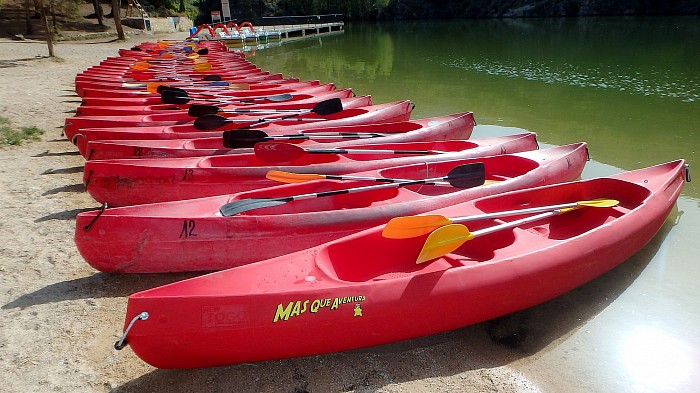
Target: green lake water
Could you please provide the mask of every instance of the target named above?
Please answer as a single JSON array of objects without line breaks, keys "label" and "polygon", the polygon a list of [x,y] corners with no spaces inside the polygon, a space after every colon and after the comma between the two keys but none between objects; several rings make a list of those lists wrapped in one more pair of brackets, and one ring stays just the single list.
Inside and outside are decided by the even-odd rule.
[{"label": "green lake water", "polygon": [[[685,157],[691,166],[690,175],[700,178],[700,17],[694,17],[479,20],[346,24],[345,32],[304,39],[256,50],[249,58],[261,68],[306,80],[313,79],[334,83],[340,88],[350,87],[359,95],[371,94],[375,103],[409,99],[416,103],[413,119],[465,111],[474,111],[478,124],[473,137],[528,131],[537,132],[540,143],[556,145],[587,141],[592,159],[582,177],[602,176]],[[494,365],[507,365],[520,371],[542,391],[658,392],[697,391],[700,379],[700,240],[700,180],[687,183],[674,211],[654,240],[634,257],[594,282],[551,302],[511,316],[522,337],[505,356],[498,345],[485,349],[480,341],[481,357],[500,355]],[[470,327],[448,336],[456,340],[480,327]]]}]

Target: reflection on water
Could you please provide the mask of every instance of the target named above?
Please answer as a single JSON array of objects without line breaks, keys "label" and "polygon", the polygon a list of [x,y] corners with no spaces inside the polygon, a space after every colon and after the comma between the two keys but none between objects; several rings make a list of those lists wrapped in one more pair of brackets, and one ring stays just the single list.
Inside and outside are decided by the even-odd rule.
[{"label": "reflection on water", "polygon": [[[414,117],[434,116],[472,110],[479,124],[495,124],[522,128],[537,132],[541,141],[557,145],[586,141],[595,160],[629,170],[681,158],[696,163],[700,146],[700,70],[700,17],[676,17],[671,18],[610,18],[442,21],[371,24],[348,24],[344,34],[286,43],[280,47],[258,51],[252,60],[263,68],[305,79],[318,79],[344,87],[352,87],[356,94],[371,94],[376,103],[409,98],[416,103]],[[686,184],[683,194],[700,199],[700,182]]]},{"label": "reflection on water", "polygon": [[[604,176],[682,158],[691,163],[691,175],[699,170],[700,136],[700,17],[672,18],[586,18],[580,19],[411,22],[376,24],[348,24],[344,34],[258,51],[252,60],[264,69],[351,87],[358,94],[372,94],[375,103],[411,98],[417,105],[414,118],[472,110],[479,122],[474,137],[535,131],[543,143],[561,145],[581,141],[588,142],[593,161],[586,165],[582,178]],[[513,347],[510,366],[525,373],[542,391],[593,392],[674,392],[697,391],[700,381],[700,297],[697,282],[700,272],[700,181],[686,183],[676,208],[652,242],[622,265],[598,279],[553,301],[508,317],[515,331],[529,332],[522,347]]]},{"label": "reflection on water", "polygon": [[585,88],[608,89],[647,96],[675,98],[685,102],[693,102],[700,99],[700,79],[695,75],[684,75],[672,74],[662,71],[654,71],[646,75],[630,69],[621,69],[608,67],[602,68],[588,68],[566,63],[549,63],[528,61],[521,63],[505,63],[500,61],[487,59],[480,61],[475,61],[469,58],[450,59],[429,59],[433,61],[439,61],[442,65],[495,76],[504,76],[512,78],[555,84],[563,84]]},{"label": "reflection on water", "polygon": [[626,372],[635,383],[634,389],[640,391],[646,389],[652,391],[674,391],[686,385],[694,370],[691,356],[684,342],[670,335],[666,331],[656,328],[641,326],[634,329],[622,340],[620,351],[622,363]]}]

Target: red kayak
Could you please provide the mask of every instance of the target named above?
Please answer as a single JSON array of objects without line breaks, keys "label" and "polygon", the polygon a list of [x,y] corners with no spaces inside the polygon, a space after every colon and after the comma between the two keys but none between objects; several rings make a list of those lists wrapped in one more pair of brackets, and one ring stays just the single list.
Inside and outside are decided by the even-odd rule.
[{"label": "red kayak", "polygon": [[[189,94],[195,103],[202,103],[202,100],[216,100],[227,101],[250,100],[262,97],[283,94],[291,94],[308,87],[319,86],[319,80],[299,82],[292,80],[287,80],[282,83],[264,85],[260,84],[247,86],[247,89],[233,89],[218,93],[206,92]],[[155,94],[148,93],[130,97],[82,97],[82,105],[87,106],[143,106],[164,104],[161,93]],[[328,90],[334,90],[334,84],[324,84]]]},{"label": "red kayak", "polygon": [[[345,139],[354,134],[371,136],[378,135],[385,135],[380,137],[370,139],[370,143],[396,143],[426,141],[469,139],[475,124],[472,112],[465,112],[456,114],[408,121],[359,125],[325,128],[288,133],[280,132],[264,133],[273,138],[290,138],[281,140],[306,146],[319,143],[328,148],[339,148],[359,143],[355,139]],[[86,159],[97,160],[131,158],[169,158],[205,156],[252,152],[251,148],[228,148],[224,146],[222,137],[210,138],[155,140],[98,140],[87,142]],[[308,140],[291,138],[298,137],[307,136]]]},{"label": "red kayak", "polygon": [[[221,195],[272,186],[277,183],[264,177],[271,170],[306,173],[341,174],[360,172],[393,166],[486,156],[491,155],[520,152],[538,148],[534,133],[509,136],[488,138],[466,141],[418,142],[388,144],[355,144],[353,149],[378,151],[371,154],[302,154],[297,158],[289,161],[287,152],[273,151],[271,155],[283,157],[284,162],[273,164],[258,157],[262,152],[207,157],[105,160],[89,160],[84,165],[84,183],[88,192],[95,200],[113,207],[196,198],[215,195]],[[395,150],[401,153],[405,150],[427,152],[424,154],[392,154]],[[427,151],[441,151],[446,153],[432,154]]]},{"label": "red kayak", "polygon": [[[288,84],[301,82],[296,78],[278,80],[264,80],[233,85],[234,89],[230,86],[227,89],[221,88],[216,89],[212,88],[183,88],[191,94],[197,93],[217,95],[221,94],[224,95],[241,91],[257,89],[266,89]],[[113,89],[85,88],[80,96],[83,100],[91,98],[134,98],[155,97],[160,99],[161,95],[157,93],[151,93],[142,89],[138,90],[120,89]]]},{"label": "red kayak", "polygon": [[[142,91],[146,88],[144,87],[133,89],[124,88],[121,82],[117,83],[101,82],[84,82],[76,84],[76,93],[80,96],[87,95],[84,90],[93,89],[100,89],[108,91],[112,90],[121,92],[138,91]],[[235,78],[230,77],[226,80],[233,84],[242,84],[251,83],[259,81],[278,81],[283,79],[283,74],[270,74],[266,72],[260,73],[256,73],[248,75],[244,75]],[[205,84],[204,83],[203,85],[189,87],[192,89],[212,89],[216,87]]]},{"label": "red kayak", "polygon": [[[422,163],[352,174],[351,177],[406,179],[410,180],[442,177],[460,167],[468,167],[477,163],[483,165],[481,182],[462,184],[457,176],[455,184],[415,185],[398,188],[396,184],[383,184],[377,187],[377,182],[352,179],[348,181],[320,180],[283,185],[230,195],[109,209],[78,214],[76,221],[75,243],[83,258],[98,270],[117,273],[146,273],[225,269],[266,259],[311,247],[381,224],[396,216],[417,214],[484,196],[534,186],[574,180],[580,176],[587,159],[586,145],[581,143],[567,146],[497,156]],[[249,205],[237,208],[256,208],[225,217],[218,210],[225,204],[244,204],[254,198],[272,198],[331,192],[320,199],[296,200],[275,206]],[[294,181],[304,181],[307,177],[282,174]],[[338,190],[351,190],[339,195]],[[292,241],[283,241],[292,234]]]},{"label": "red kayak", "polygon": [[[144,139],[183,139],[213,137],[221,136],[227,130],[248,127],[268,132],[286,132],[362,124],[393,122],[409,120],[413,107],[413,103],[409,101],[401,101],[376,105],[366,105],[372,102],[369,96],[342,99],[342,104],[345,109],[337,113],[326,116],[311,114],[300,117],[272,121],[275,116],[258,118],[254,122],[250,116],[242,122],[237,122],[232,126],[226,126],[218,129],[205,131],[195,128],[192,123],[180,125],[164,126],[124,127],[102,128],[86,128],[72,135],[66,134],[84,156],[87,142],[91,140]],[[261,119],[270,119],[265,122]]]},{"label": "red kayak", "polygon": [[[311,86],[293,91],[293,93],[256,95],[252,94],[245,98],[227,100],[223,98],[211,99],[206,101],[188,97],[176,97],[188,101],[182,104],[128,105],[107,106],[103,105],[82,105],[76,108],[76,117],[104,118],[118,116],[125,119],[136,120],[140,117],[147,120],[147,116],[156,115],[159,120],[173,119],[180,120],[186,115],[191,104],[195,104],[219,109],[221,111],[276,109],[280,110],[289,109],[311,109],[315,103],[335,97],[342,98],[349,98],[354,96],[352,89],[335,90],[334,85],[321,85]],[[184,116],[170,118],[164,115],[171,115],[175,114]]]},{"label": "red kayak", "polygon": [[[320,354],[373,346],[433,334],[481,322],[545,302],[602,275],[636,253],[650,241],[665,222],[688,176],[683,159],[673,162],[608,177],[521,190],[482,198],[435,211],[435,230],[422,220],[429,234],[399,239],[382,237],[385,227],[377,227],[318,246],[283,256],[140,292],[129,297],[124,328],[126,333],[114,346],[121,349],[127,342],[141,359],[157,368],[186,368],[207,367]],[[614,207],[594,207],[597,198],[620,201]],[[540,207],[546,213],[511,215],[512,211]],[[492,215],[469,223],[469,230],[460,223],[487,213]],[[558,205],[580,207],[564,210]]]}]

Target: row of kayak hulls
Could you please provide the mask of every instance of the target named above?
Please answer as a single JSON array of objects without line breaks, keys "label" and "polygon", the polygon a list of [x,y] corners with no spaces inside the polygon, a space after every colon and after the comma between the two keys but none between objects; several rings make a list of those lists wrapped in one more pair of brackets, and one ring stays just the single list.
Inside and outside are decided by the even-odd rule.
[{"label": "row of kayak hulls", "polygon": [[475,124],[473,115],[469,112],[397,122],[371,123],[347,126],[324,127],[308,130],[299,130],[295,132],[283,131],[265,131],[257,130],[252,136],[236,131],[225,131],[223,136],[217,137],[182,139],[154,139],[92,140],[87,143],[85,159],[166,158],[205,156],[254,152],[251,148],[242,148],[237,146],[249,143],[274,140],[287,141],[302,146],[320,145],[324,148],[338,148],[349,147],[358,143],[357,139],[345,139],[344,135],[364,135],[372,138],[365,141],[369,143],[377,136],[381,136],[380,141],[384,143],[395,143],[452,140],[465,140],[470,138]]},{"label": "row of kayak hulls", "polygon": [[[408,146],[448,153],[423,155],[372,154],[359,159],[337,154],[306,154],[277,166],[262,161],[248,149],[234,153],[216,146],[232,133],[220,132],[203,141],[203,133],[157,145],[160,134],[147,141],[125,142],[137,133],[104,129],[80,151],[94,158],[86,162],[85,180],[89,192],[98,193],[99,184],[115,187],[115,193],[103,192],[117,204],[135,202],[116,196],[118,188],[155,200],[168,199],[170,190],[196,189],[227,195],[113,208],[78,215],[75,241],[87,261],[100,270],[116,272],[155,272],[236,268],[130,295],[122,347],[127,341],[142,359],[160,368],[202,367],[324,353],[375,345],[438,332],[485,320],[533,305],[570,290],[613,267],[645,244],[661,225],[688,175],[682,160],[605,179],[571,182],[580,175],[588,155],[584,143],[536,151],[535,134],[467,140],[474,126],[472,114],[460,114],[462,138],[440,142],[409,142],[394,144],[336,140],[325,143],[302,141],[297,148],[398,149]],[[615,198],[621,202],[610,208],[584,207],[535,219],[526,214],[478,220],[468,228],[474,232],[511,222],[516,228],[486,234],[420,264],[415,263],[428,234],[408,239],[383,239],[382,224],[392,217],[433,211],[450,217],[550,205],[598,198]],[[388,179],[422,179],[442,176],[458,168],[480,166],[485,182],[462,189],[446,185],[416,185],[375,189],[359,193],[345,193],[346,189],[369,187],[370,181],[316,180],[301,184],[277,185],[263,176],[271,170],[310,174],[331,172]],[[282,203],[223,216],[226,206],[281,197]],[[264,127],[266,135],[311,134],[318,121],[298,128]],[[204,148],[220,156],[192,158],[157,158]],[[93,160],[109,153],[110,145],[133,153],[131,159]],[[321,339],[338,324],[348,327],[347,335],[333,340]],[[207,184],[194,176],[221,182],[217,191],[206,190]],[[316,195],[328,192],[327,196],[283,202],[292,195]],[[412,130],[383,138],[412,138],[420,130]],[[395,325],[398,317],[412,314],[410,323]],[[221,191],[225,183],[248,191]],[[247,186],[238,184],[248,176],[258,179]],[[324,121],[316,130],[335,130]],[[149,195],[148,187],[169,186]],[[527,220],[518,226],[514,219],[523,217]],[[185,186],[181,180],[195,181]]]},{"label": "row of kayak hulls", "polygon": [[[242,128],[253,128],[269,132],[280,132],[289,133],[319,128],[376,123],[404,121],[408,120],[414,105],[408,100],[389,103],[354,107],[350,107],[332,115],[323,116],[313,113],[298,118],[276,119],[271,117],[251,116],[241,117],[231,120],[231,125],[209,130],[197,129],[192,121],[185,124],[155,125],[150,125],[146,122],[120,127],[117,119],[112,123],[113,127],[89,128],[74,129],[71,121],[77,121],[78,117],[66,123],[66,136],[70,138],[82,154],[85,154],[87,142],[91,140],[104,139],[185,139],[221,136],[225,131]],[[368,96],[343,99],[343,106],[351,106],[367,102]]]}]

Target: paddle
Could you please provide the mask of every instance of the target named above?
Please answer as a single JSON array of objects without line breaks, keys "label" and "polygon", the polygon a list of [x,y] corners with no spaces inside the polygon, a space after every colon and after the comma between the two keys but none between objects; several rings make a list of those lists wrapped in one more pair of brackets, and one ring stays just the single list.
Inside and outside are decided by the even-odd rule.
[{"label": "paddle", "polygon": [[[335,180],[357,180],[372,181],[384,183],[393,183],[410,181],[412,180],[402,179],[382,178],[357,176],[341,175],[315,174],[299,173],[294,173],[282,171],[272,170],[265,175],[267,179],[284,183],[301,183],[311,181],[324,179]],[[434,185],[457,186],[451,182],[435,182]]]},{"label": "paddle", "polygon": [[460,188],[466,188],[478,186],[484,183],[485,179],[485,172],[483,163],[470,164],[460,165],[454,168],[444,177],[417,180],[398,181],[394,183],[360,187],[315,193],[303,194],[288,197],[268,198],[252,198],[239,200],[228,203],[220,207],[220,211],[223,216],[231,216],[243,212],[261,208],[278,206],[296,200],[307,199],[375,190],[387,188],[402,187],[421,184],[432,185],[438,182],[447,181],[454,186]]},{"label": "paddle", "polygon": [[530,208],[504,211],[462,217],[450,218],[440,215],[427,215],[396,217],[392,219],[388,222],[383,230],[382,235],[387,238],[398,239],[408,238],[420,236],[428,233],[440,227],[452,224],[510,216],[544,212],[560,209],[584,207],[595,207],[602,208],[615,206],[620,202],[613,199],[584,200],[576,202],[551,205]]},{"label": "paddle", "polygon": [[469,231],[467,227],[461,224],[451,224],[442,226],[431,233],[427,238],[416,261],[416,265],[439,257],[440,257],[457,249],[466,242],[475,238],[493,233],[502,230],[554,216],[577,209],[577,207],[569,208],[559,209],[524,218],[472,232]]},{"label": "paddle", "polygon": [[[323,116],[333,114],[343,110],[342,101],[338,98],[327,99],[316,104],[313,108],[308,111],[301,112],[287,115],[270,119],[262,119],[247,126],[241,127],[241,129],[252,128],[252,127],[287,119],[298,116],[314,113]],[[219,115],[205,115],[198,118],[194,121],[194,128],[201,130],[212,130],[220,128],[230,123],[238,122],[237,120],[233,120]],[[324,119],[314,119],[317,120],[326,120]]]},{"label": "paddle", "polygon": [[284,135],[277,135],[271,136],[261,130],[249,129],[240,129],[238,130],[224,131],[223,136],[223,146],[230,148],[249,148],[254,147],[256,143],[273,140],[305,140],[328,139],[349,139],[372,138],[384,136],[389,134],[373,133],[345,133],[341,132],[333,133],[312,133]]},{"label": "paddle", "polygon": [[219,99],[212,99],[197,97],[189,97],[188,93],[181,89],[163,89],[160,91],[161,97],[161,101],[166,104],[175,104],[180,105],[185,104],[191,101],[199,101],[212,102],[220,104],[228,104],[245,103],[268,100],[274,102],[281,102],[288,101],[294,97],[289,93],[257,97],[253,98],[239,99],[232,97],[222,95],[218,95],[214,97],[222,97]]},{"label": "paddle", "polygon": [[171,84],[163,82],[149,82],[145,84],[147,91],[151,93],[158,93],[158,87],[163,86],[168,86],[177,85],[185,87],[190,86],[198,86],[225,87],[229,87],[229,82],[225,81],[209,81],[204,83],[200,82],[184,83],[175,83]]},{"label": "paddle", "polygon": [[306,111],[302,110],[297,110],[271,109],[223,109],[213,105],[197,104],[191,104],[188,110],[188,115],[194,117],[198,117],[215,114],[219,112],[236,114],[241,113],[251,113],[255,114],[264,113],[302,113]]},{"label": "paddle", "polygon": [[263,161],[272,163],[292,161],[307,154],[401,154],[443,154],[446,152],[434,150],[392,150],[370,149],[316,149],[304,148],[297,145],[286,143],[269,141],[267,142],[260,142],[254,145],[254,150],[256,157]]}]

